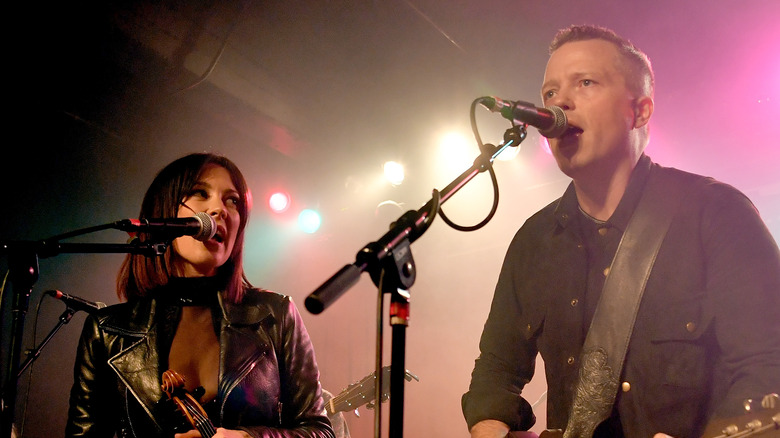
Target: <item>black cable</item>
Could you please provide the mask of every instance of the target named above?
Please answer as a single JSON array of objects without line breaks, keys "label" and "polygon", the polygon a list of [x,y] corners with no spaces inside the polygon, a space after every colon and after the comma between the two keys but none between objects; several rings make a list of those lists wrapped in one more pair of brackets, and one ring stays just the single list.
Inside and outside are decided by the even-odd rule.
[{"label": "black cable", "polygon": [[[459,231],[474,231],[482,228],[493,218],[497,210],[499,198],[499,189],[496,175],[492,165],[489,160],[483,160],[486,164],[487,170],[490,175],[493,188],[493,203],[490,211],[484,219],[475,225],[467,226],[458,225],[448,218],[439,205],[439,214],[444,222],[451,227]],[[490,153],[483,143],[478,130],[475,112],[476,106],[480,103],[483,98],[477,98],[471,103],[470,112],[470,120],[473,133],[481,154],[485,155]]]},{"label": "black cable", "polygon": [[242,2],[237,12],[234,20],[230,23],[224,36],[220,47],[210,64],[200,77],[190,84],[175,91],[173,94],[177,94],[194,88],[202,83],[209,77],[216,67],[227,45],[230,36],[231,36],[240,20],[242,14],[247,8],[247,2]]}]

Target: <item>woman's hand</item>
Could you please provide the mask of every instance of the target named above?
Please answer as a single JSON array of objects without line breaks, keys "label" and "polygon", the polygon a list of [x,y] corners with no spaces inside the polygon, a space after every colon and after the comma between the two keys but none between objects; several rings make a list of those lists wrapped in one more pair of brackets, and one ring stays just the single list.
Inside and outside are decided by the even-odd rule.
[{"label": "woman's hand", "polygon": [[[240,430],[232,430],[221,428],[216,428],[217,433],[212,437],[204,437],[207,438],[252,438],[247,432]],[[204,438],[198,431],[193,429],[185,433],[179,434],[174,435],[175,438]]]}]

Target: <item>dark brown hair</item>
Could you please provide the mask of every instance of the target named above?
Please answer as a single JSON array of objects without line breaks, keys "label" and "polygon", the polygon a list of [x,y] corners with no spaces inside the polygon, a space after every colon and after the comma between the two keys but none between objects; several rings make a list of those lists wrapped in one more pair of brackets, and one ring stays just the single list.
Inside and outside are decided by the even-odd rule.
[{"label": "dark brown hair", "polygon": [[591,25],[573,25],[559,31],[553,39],[549,47],[549,53],[551,54],[563,45],[570,42],[598,39],[606,41],[615,45],[625,62],[626,72],[626,83],[630,90],[635,93],[635,97],[646,96],[652,97],[654,92],[654,75],[650,61],[647,55],[634,46],[630,41],[620,36],[610,29]]},{"label": "dark brown hair", "polygon": [[[142,203],[139,218],[159,218],[176,217],[181,202],[186,198],[206,167],[210,165],[215,165],[225,168],[230,175],[232,182],[240,195],[239,207],[240,219],[236,241],[228,261],[218,269],[218,275],[228,278],[224,298],[234,302],[240,301],[246,288],[251,287],[243,271],[244,234],[251,207],[251,195],[244,177],[236,165],[226,157],[209,153],[194,153],[173,161],[159,172],[147,190]],[[117,281],[117,293],[121,301],[142,297],[155,288],[167,284],[172,274],[172,250],[168,249],[164,255],[157,257],[130,254],[125,259],[120,269]],[[142,233],[138,236],[142,241],[149,237]]]}]

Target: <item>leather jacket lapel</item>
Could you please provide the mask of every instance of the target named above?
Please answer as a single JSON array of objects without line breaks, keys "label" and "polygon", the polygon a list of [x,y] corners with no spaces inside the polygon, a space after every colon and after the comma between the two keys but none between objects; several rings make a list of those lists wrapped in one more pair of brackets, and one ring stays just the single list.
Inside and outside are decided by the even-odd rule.
[{"label": "leather jacket lapel", "polygon": [[[267,319],[272,319],[270,312],[266,307],[242,306],[222,301],[220,295],[220,305],[223,313],[221,337],[219,392],[224,404],[233,389],[241,383],[266,355],[275,353],[272,341],[264,327]],[[227,374],[224,370],[230,370]]]},{"label": "leather jacket lapel", "polygon": [[103,325],[103,329],[108,333],[113,333],[124,339],[119,345],[121,349],[115,355],[108,359],[108,364],[117,374],[120,379],[155,424],[160,427],[153,412],[157,403],[162,397],[162,391],[160,385],[160,378],[158,354],[156,350],[157,334],[156,326],[153,325],[155,305],[153,301],[144,301],[137,304],[132,316],[147,315],[147,319],[134,322],[109,319]]}]

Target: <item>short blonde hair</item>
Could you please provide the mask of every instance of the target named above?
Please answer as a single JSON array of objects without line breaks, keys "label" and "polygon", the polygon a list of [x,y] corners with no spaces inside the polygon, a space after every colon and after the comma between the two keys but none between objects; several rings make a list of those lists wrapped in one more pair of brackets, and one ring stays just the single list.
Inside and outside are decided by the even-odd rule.
[{"label": "short blonde hair", "polygon": [[630,90],[636,97],[647,96],[653,97],[654,91],[654,75],[651,63],[647,55],[634,46],[630,41],[620,36],[613,31],[603,27],[591,25],[573,25],[559,31],[553,39],[549,47],[549,53],[551,54],[563,45],[570,42],[600,39],[614,44],[625,62],[626,72],[626,83]]}]

